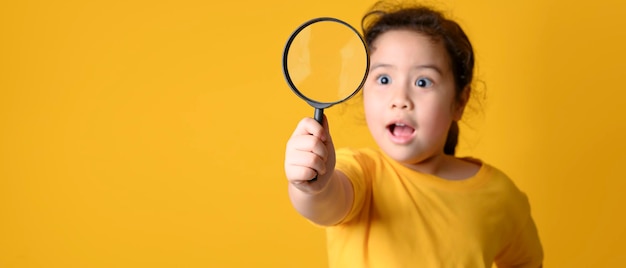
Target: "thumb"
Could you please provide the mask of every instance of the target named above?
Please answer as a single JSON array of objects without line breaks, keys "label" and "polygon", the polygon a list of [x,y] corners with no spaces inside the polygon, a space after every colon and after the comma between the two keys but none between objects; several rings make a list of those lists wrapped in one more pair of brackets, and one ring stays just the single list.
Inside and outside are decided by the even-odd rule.
[{"label": "thumb", "polygon": [[330,131],[328,119],[324,114],[323,122],[322,127],[323,125],[323,133],[321,138],[322,142],[326,145],[332,155],[334,155],[334,146],[330,132]]},{"label": "thumb", "polygon": [[330,132],[329,124],[328,120],[326,116],[324,116],[323,125],[323,135],[325,138],[323,142],[326,148],[327,152],[325,163],[326,170],[326,174],[323,175],[323,180],[326,180],[331,177],[334,172],[336,161],[335,149]]},{"label": "thumb", "polygon": [[323,132],[322,136],[320,137],[323,142],[327,142],[328,141],[332,143],[332,139],[330,133],[329,124],[328,119],[326,115],[324,115],[322,124]]}]

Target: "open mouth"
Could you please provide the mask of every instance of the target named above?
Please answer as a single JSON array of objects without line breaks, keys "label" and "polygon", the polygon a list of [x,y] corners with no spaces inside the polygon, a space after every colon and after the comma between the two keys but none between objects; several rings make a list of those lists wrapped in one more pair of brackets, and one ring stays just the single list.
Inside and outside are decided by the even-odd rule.
[{"label": "open mouth", "polygon": [[414,134],[415,129],[412,127],[408,125],[401,123],[394,123],[389,125],[388,124],[387,128],[393,136],[398,137],[409,137]]}]

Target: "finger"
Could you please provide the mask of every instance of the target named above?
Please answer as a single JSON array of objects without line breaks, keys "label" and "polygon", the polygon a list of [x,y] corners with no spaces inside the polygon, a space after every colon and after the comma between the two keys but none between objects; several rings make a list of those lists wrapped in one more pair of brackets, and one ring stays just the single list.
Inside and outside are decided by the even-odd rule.
[{"label": "finger", "polygon": [[287,180],[290,182],[306,182],[318,176],[319,172],[312,168],[303,166],[293,165],[289,165],[289,164],[285,166],[286,176],[287,174]]},{"label": "finger", "polygon": [[310,169],[317,173],[322,175],[326,173],[326,165],[325,161],[318,156],[310,152],[298,151],[294,151],[290,153],[288,160],[284,163],[289,167],[293,167],[304,168]]},{"label": "finger", "polygon": [[307,117],[301,120],[292,135],[292,136],[301,135],[312,135],[319,138],[323,141],[325,140],[325,135],[324,130],[322,127],[315,119]]},{"label": "finger", "polygon": [[309,168],[297,166],[287,166],[285,170],[286,170],[287,180],[290,182],[306,182],[317,176],[318,173],[314,170]]},{"label": "finger", "polygon": [[310,135],[302,135],[298,136],[294,136],[289,140],[287,150],[290,151],[295,151],[310,152],[314,154],[323,160],[326,160],[328,156],[328,150],[325,144],[318,138],[314,136]]}]

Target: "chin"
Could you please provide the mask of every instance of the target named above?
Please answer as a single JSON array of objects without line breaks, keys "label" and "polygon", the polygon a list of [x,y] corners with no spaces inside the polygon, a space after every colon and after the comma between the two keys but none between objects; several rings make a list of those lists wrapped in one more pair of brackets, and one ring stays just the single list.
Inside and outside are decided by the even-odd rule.
[{"label": "chin", "polygon": [[388,156],[396,161],[400,162],[404,164],[417,164],[425,159],[427,157],[421,157],[418,155],[413,154],[409,154],[392,149],[383,149],[383,150]]}]

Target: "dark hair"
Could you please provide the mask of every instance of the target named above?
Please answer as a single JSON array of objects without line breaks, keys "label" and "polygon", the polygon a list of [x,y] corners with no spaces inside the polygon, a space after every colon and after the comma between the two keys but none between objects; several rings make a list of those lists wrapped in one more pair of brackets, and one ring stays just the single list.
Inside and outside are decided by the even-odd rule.
[{"label": "dark hair", "polygon": [[[474,70],[474,54],[472,46],[467,36],[458,23],[445,17],[441,12],[429,7],[417,5],[392,4],[382,1],[374,5],[361,21],[366,44],[370,47],[377,37],[390,30],[412,30],[430,37],[435,41],[441,41],[449,55],[451,68],[453,72],[455,88],[455,99],[458,104],[464,104],[468,100],[463,96],[469,96]],[[444,150],[444,154],[454,155],[459,133],[458,123],[454,120],[449,130]]]}]

